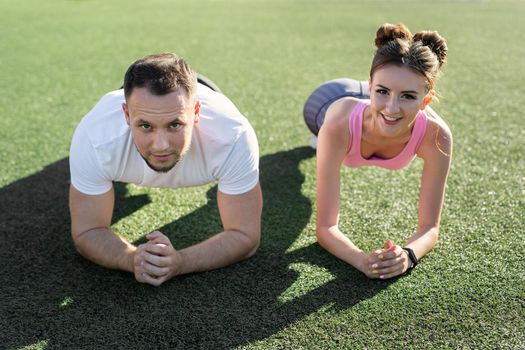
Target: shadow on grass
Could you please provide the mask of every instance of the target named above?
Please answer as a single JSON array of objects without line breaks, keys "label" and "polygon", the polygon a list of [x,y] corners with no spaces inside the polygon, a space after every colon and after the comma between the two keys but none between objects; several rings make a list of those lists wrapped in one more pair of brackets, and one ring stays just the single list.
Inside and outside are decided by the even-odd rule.
[{"label": "shadow on grass", "polygon": [[[306,226],[312,215],[311,201],[300,192],[304,177],[299,170],[299,162],[314,156],[313,150],[303,147],[266,156],[261,159],[261,182],[264,194],[263,239],[258,253],[251,259],[219,270],[180,277],[158,288],[137,284],[130,274],[101,268],[83,259],[76,253],[70,238],[67,196],[69,179],[68,160],[64,159],[45,168],[41,172],[0,189],[0,259],[2,266],[2,277],[0,307],[0,348],[14,348],[45,341],[48,348],[220,348],[229,348],[264,339],[325,306],[343,310],[375,294],[387,286],[386,282],[369,281],[356,271],[326,253],[316,244],[290,252],[286,251]],[[208,192],[208,203],[190,214],[160,229],[170,237],[175,247],[183,247],[202,240],[220,230],[215,187]],[[289,266],[295,262],[321,266],[333,276],[330,281],[293,295],[284,303],[281,298],[300,276]],[[125,185],[116,185],[117,200],[114,222],[150,203],[147,195],[126,197]]]}]

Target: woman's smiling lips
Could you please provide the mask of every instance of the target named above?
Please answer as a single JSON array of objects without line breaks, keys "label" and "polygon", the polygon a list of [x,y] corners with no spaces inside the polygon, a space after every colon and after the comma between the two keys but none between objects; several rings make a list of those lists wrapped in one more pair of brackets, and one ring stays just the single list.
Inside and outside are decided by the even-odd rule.
[{"label": "woman's smiling lips", "polygon": [[387,116],[382,113],[380,113],[380,114],[383,119],[385,123],[385,124],[390,125],[395,125],[403,118],[395,118]]}]

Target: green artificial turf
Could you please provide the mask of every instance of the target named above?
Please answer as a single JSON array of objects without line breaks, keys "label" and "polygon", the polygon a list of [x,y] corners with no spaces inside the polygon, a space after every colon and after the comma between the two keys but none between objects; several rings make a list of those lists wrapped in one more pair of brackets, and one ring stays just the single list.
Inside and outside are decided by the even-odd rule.
[{"label": "green artificial turf", "polygon": [[[525,131],[523,124],[525,66],[523,42],[525,3],[521,1],[414,1],[214,0],[204,1],[0,0],[0,275],[0,349],[200,348],[287,349],[428,349],[525,349],[525,219]],[[261,153],[261,181],[265,197],[262,244],[254,258],[216,271],[180,277],[158,288],[137,284],[130,274],[106,270],[79,257],[70,239],[67,194],[69,180],[68,153],[70,138],[78,121],[105,92],[119,87],[125,69],[137,57],[160,51],[174,51],[185,57],[195,69],[213,79],[251,121],[259,138]],[[432,104],[453,129],[455,147],[439,241],[411,275],[390,281],[372,281],[322,250],[315,241],[315,153],[307,147],[309,135],[302,121],[302,106],[309,93],[321,82],[338,77],[367,78],[376,28],[384,22],[405,22],[411,30],[436,29],[449,40],[449,63],[439,84],[440,102]],[[373,250],[389,238],[401,243],[415,229],[421,160],[396,173],[377,168],[343,169],[341,229],[363,249]],[[215,185],[179,190],[161,190],[118,185],[114,229],[133,242],[142,242],[144,234],[158,228],[169,235],[175,247],[186,247],[220,230]]]}]

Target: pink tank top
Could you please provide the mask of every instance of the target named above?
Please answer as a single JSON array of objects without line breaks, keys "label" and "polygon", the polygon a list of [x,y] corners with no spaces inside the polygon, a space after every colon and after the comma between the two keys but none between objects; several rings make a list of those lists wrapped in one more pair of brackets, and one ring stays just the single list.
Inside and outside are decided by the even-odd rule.
[{"label": "pink tank top", "polygon": [[416,156],[416,152],[425,134],[427,126],[427,116],[421,111],[417,114],[411,137],[403,150],[396,156],[392,158],[384,159],[379,157],[373,156],[367,159],[363,158],[361,154],[361,147],[362,127],[364,111],[368,105],[367,103],[359,102],[353,110],[349,119],[349,128],[352,141],[348,152],[343,161],[344,165],[349,167],[378,166],[393,170],[400,169],[408,165]]}]

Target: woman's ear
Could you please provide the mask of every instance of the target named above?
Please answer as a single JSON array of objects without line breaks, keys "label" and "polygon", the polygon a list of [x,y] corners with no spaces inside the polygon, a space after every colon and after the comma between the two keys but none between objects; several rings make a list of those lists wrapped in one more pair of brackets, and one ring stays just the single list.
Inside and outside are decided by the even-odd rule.
[{"label": "woman's ear", "polygon": [[420,110],[424,110],[429,104],[431,102],[434,95],[434,90],[432,90],[427,93],[427,94],[423,99],[423,104],[420,108]]},{"label": "woman's ear", "polygon": [[196,125],[199,121],[200,111],[201,104],[199,100],[196,100],[194,110],[195,119],[195,123]]}]

